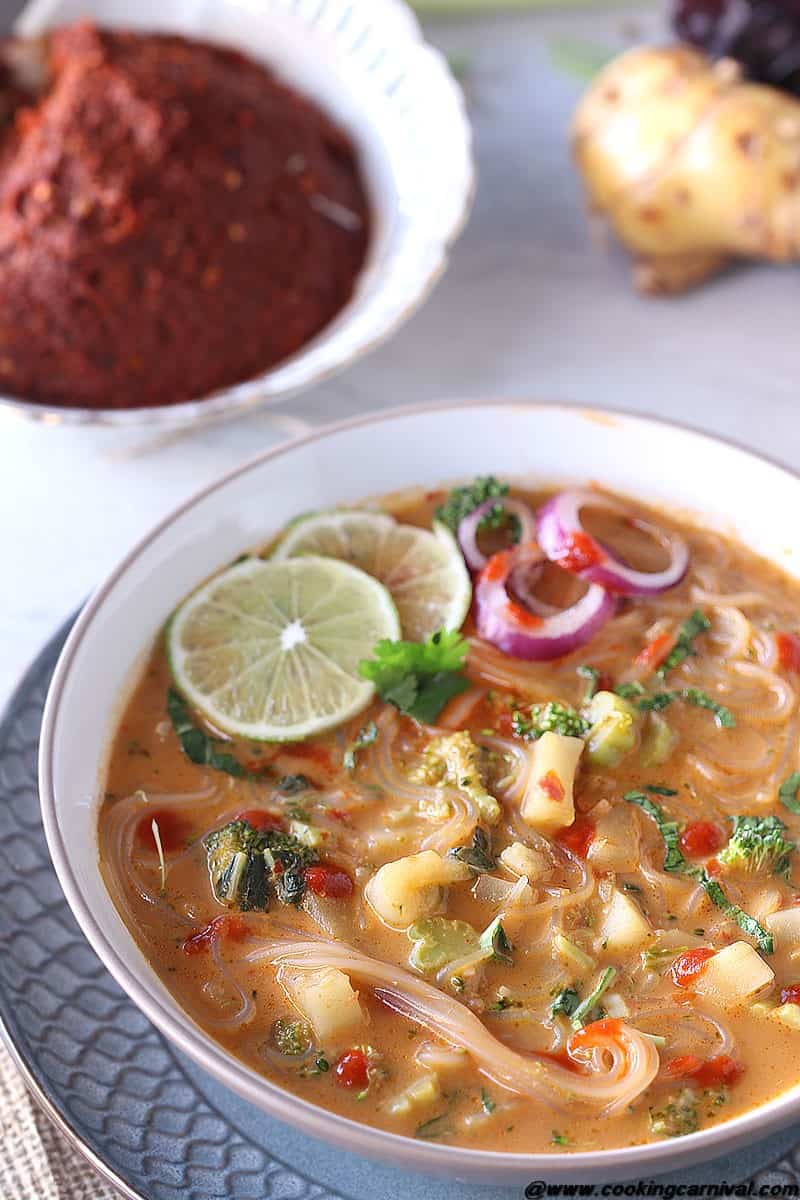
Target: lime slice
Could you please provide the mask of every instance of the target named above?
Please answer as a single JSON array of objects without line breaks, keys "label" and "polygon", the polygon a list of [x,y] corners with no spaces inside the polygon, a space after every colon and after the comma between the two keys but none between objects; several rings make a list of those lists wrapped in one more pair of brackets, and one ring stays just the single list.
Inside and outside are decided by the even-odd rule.
[{"label": "lime slice", "polygon": [[370,657],[377,640],[399,638],[399,617],[388,591],[379,582],[351,565],[328,558],[312,556],[284,561],[250,558],[224,571],[194,593],[175,613],[167,632],[169,662],[178,688],[216,727],[236,737],[269,741],[300,740],[336,726],[361,710],[373,696],[374,687],[358,675],[359,660]]},{"label": "lime slice", "polygon": [[349,510],[316,514],[300,520],[287,533],[274,552],[273,559],[283,560],[306,554],[323,555],[351,563],[381,581],[391,593],[399,614],[404,638],[420,642],[440,628],[459,629],[465,619],[471,600],[471,583],[459,548],[449,529],[438,523],[434,523],[434,532],[398,522],[386,514]]}]

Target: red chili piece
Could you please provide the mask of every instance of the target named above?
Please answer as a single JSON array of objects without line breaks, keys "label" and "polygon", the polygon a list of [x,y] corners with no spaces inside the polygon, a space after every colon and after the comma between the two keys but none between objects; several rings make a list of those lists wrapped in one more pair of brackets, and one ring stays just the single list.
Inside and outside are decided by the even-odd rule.
[{"label": "red chili piece", "polygon": [[305,868],[305,878],[308,889],[317,895],[332,898],[348,898],[353,894],[354,886],[353,881],[347,873],[337,868],[326,865],[316,865]]},{"label": "red chili piece", "polygon": [[555,840],[580,858],[586,858],[587,854],[595,835],[595,828],[594,823],[586,819],[578,818],[573,825],[562,830],[557,834]]},{"label": "red chili piece", "polygon": [[283,829],[283,819],[277,814],[259,809],[248,809],[237,813],[235,819],[244,821],[251,825],[254,829],[262,831]]},{"label": "red chili piece", "polygon": [[783,632],[779,632],[774,635],[780,665],[784,670],[800,673],[800,638],[793,634]]},{"label": "red chili piece", "polygon": [[233,941],[241,941],[246,936],[248,929],[247,923],[238,914],[227,914],[215,918],[206,926],[189,935],[183,942],[181,947],[184,953],[192,955],[204,952],[209,949],[212,941],[215,936],[223,937]]},{"label": "red chili piece", "polygon": [[800,1005],[800,984],[794,984],[786,987],[781,990],[780,998],[782,1004],[790,1003]]},{"label": "red chili piece", "polygon": [[718,826],[711,822],[702,820],[688,824],[680,836],[680,847],[684,855],[689,858],[703,858],[716,853],[724,844],[726,840],[725,836]]},{"label": "red chili piece", "polygon": [[578,573],[600,562],[604,557],[603,551],[593,537],[585,532],[580,530],[570,534],[562,550],[557,556],[555,560],[560,567],[574,573]]},{"label": "red chili piece", "polygon": [[655,670],[666,658],[674,643],[674,636],[668,633],[663,633],[652,639],[640,652],[634,660],[637,665]]},{"label": "red chili piece", "polygon": [[336,1062],[334,1069],[337,1083],[344,1088],[362,1090],[369,1085],[368,1064],[367,1056],[362,1049],[354,1048],[343,1053]]},{"label": "red chili piece", "polygon": [[734,1084],[743,1074],[743,1067],[728,1055],[721,1055],[705,1060],[695,1055],[688,1054],[679,1056],[667,1063],[665,1073],[672,1078],[691,1078],[705,1088],[722,1084]]},{"label": "red chili piece", "polygon": [[678,987],[685,988],[690,987],[703,971],[708,960],[716,953],[710,948],[702,947],[687,951],[677,957],[673,963],[670,972],[673,981]]}]

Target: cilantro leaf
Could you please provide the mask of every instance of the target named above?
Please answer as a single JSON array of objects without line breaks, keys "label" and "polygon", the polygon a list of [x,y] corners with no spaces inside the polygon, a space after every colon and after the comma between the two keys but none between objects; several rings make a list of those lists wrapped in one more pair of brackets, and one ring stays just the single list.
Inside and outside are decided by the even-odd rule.
[{"label": "cilantro leaf", "polygon": [[794,770],[780,786],[778,795],[781,803],[790,811],[800,815],[800,798],[798,798],[798,792],[800,792],[800,772]]},{"label": "cilantro leaf", "polygon": [[360,661],[359,674],[374,684],[381,698],[413,718],[428,724],[433,724],[448,701],[468,688],[470,684],[460,672],[468,652],[468,644],[458,631],[439,630],[423,642],[381,640],[375,646],[372,659]]},{"label": "cilantro leaf", "polygon": [[682,872],[690,869],[680,849],[680,834],[678,822],[668,819],[661,807],[642,791],[630,791],[624,794],[623,799],[638,806],[654,820],[665,843],[665,857],[663,867],[666,872]]},{"label": "cilantro leaf", "polygon": [[680,665],[686,658],[696,655],[697,652],[694,647],[694,639],[703,632],[707,632],[711,626],[710,621],[702,611],[696,609],[681,625],[674,645],[656,673],[663,679],[670,670]]}]

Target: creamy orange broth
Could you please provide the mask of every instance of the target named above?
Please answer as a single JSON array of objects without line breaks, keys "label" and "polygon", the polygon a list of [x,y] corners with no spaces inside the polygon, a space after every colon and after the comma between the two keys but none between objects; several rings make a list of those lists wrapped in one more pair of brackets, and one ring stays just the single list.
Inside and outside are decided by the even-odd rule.
[{"label": "creamy orange broth", "polygon": [[[558,1153],[630,1145],[654,1140],[650,1117],[688,1088],[701,1129],[740,1114],[798,1083],[800,1033],[748,1005],[725,1010],[671,980],[668,956],[648,970],[639,951],[616,957],[595,943],[604,897],[612,883],[640,906],[662,946],[717,949],[749,937],[708,899],[692,878],[663,872],[664,844],[653,819],[621,797],[629,790],[655,784],[677,790],[675,796],[650,796],[682,827],[699,820],[714,821],[727,838],[732,815],[775,813],[788,825],[787,838],[800,840],[800,819],[777,803],[778,785],[798,766],[797,676],[779,660],[775,633],[799,628],[799,584],[733,542],[707,530],[679,525],[691,548],[691,569],[681,585],[658,597],[627,601],[589,645],[552,663],[521,663],[476,642],[467,672],[483,694],[469,711],[465,696],[452,701],[439,722],[470,730],[479,744],[491,732],[510,738],[510,705],[557,699],[578,708],[587,686],[575,668],[589,663],[618,683],[648,676],[634,659],[655,635],[674,631],[698,607],[713,623],[690,657],[659,688],[701,687],[733,711],[736,728],[717,728],[712,712],[675,702],[663,714],[679,738],[667,763],[645,770],[636,751],[611,770],[581,765],[576,784],[577,821],[588,837],[608,808],[621,809],[636,863],[617,873],[592,866],[592,851],[574,837],[571,857],[555,845],[548,891],[535,882],[528,907],[509,910],[503,921],[513,948],[513,965],[490,961],[456,995],[498,1039],[521,1051],[564,1058],[567,1018],[548,1015],[555,993],[575,985],[584,997],[603,967],[615,966],[618,976],[600,1003],[623,1012],[629,1025],[663,1038],[657,1078],[633,1104],[608,1117],[597,1107],[521,1098],[486,1078],[466,1055],[458,1056],[413,1021],[392,1011],[360,985],[365,1027],[351,1044],[372,1047],[374,1068],[365,1098],[341,1086],[333,1067],[346,1046],[319,1046],[303,1061],[280,1055],[271,1037],[275,1020],[298,1016],[270,965],[244,959],[268,931],[321,932],[307,911],[273,902],[269,913],[249,912],[220,927],[216,961],[208,944],[187,954],[185,941],[226,912],[213,897],[201,837],[242,810],[265,809],[285,820],[298,808],[324,832],[323,862],[340,865],[356,883],[353,897],[320,901],[326,931],[373,957],[408,968],[409,938],[383,925],[362,897],[365,884],[381,864],[415,852],[438,826],[386,784],[386,766],[405,780],[432,734],[378,701],[342,731],[295,747],[230,743],[226,748],[251,769],[269,768],[265,783],[244,782],[187,761],[164,709],[170,675],[161,644],[156,646],[116,733],[100,820],[100,864],[122,914],[153,967],[192,1017],[236,1057],[298,1096],[352,1118],[387,1130],[490,1150]],[[795,887],[776,875],[720,873],[728,897],[759,920],[795,901]],[[668,1078],[667,1063],[686,1055],[716,1059],[722,1050],[742,1071],[729,1085]],[[471,883],[449,887],[443,912],[483,930],[498,906],[477,901]],[[627,538],[627,558],[653,570],[660,560],[630,529],[613,528],[597,519],[586,524],[609,540]],[[440,1094],[398,1116],[389,1107],[406,1086],[435,1069]],[[800,981],[800,964],[780,945],[769,959],[776,983],[763,999],[774,1005],[782,989]],[[343,749],[370,718],[379,720],[381,733],[350,774],[342,766]],[[422,500],[390,507],[396,517],[427,526],[443,493],[430,493]],[[505,802],[503,819],[491,833],[494,855],[521,836],[519,819]],[[588,970],[574,967],[553,948],[559,931],[595,960]],[[313,786],[288,799],[275,790],[277,777],[303,773]],[[164,897],[150,824],[155,812],[162,830],[167,870]],[[224,1028],[242,1005],[242,993],[255,1002],[248,1021]],[[551,599],[564,585],[553,576],[541,586]],[[126,800],[140,789],[157,798],[148,805]],[[515,877],[499,866],[493,875],[511,882]],[[556,887],[563,889],[558,905],[548,904]],[[582,903],[570,903],[579,886],[586,894]],[[489,782],[502,772],[494,759]],[[313,1068],[321,1056],[331,1069]],[[532,505],[542,498],[521,493]]]}]

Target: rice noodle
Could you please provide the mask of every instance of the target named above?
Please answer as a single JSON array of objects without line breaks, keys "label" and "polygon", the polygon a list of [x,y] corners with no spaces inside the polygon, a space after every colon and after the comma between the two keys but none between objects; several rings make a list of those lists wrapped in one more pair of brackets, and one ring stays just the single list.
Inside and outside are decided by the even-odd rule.
[{"label": "rice noodle", "polygon": [[369,957],[341,943],[276,937],[264,941],[260,947],[246,956],[248,962],[267,961],[279,968],[310,970],[332,967],[354,976],[371,987],[377,998],[395,1011],[425,1026],[448,1044],[466,1050],[481,1071],[497,1085],[517,1094],[564,1105],[574,1100],[600,1109],[602,1114],[609,1114],[634,1101],[650,1084],[659,1070],[659,1058],[652,1041],[634,1029],[621,1023],[617,1038],[598,1029],[596,1045],[584,1057],[588,1074],[577,1074],[552,1062],[518,1054],[494,1037],[477,1017],[456,1000],[399,967]]}]

